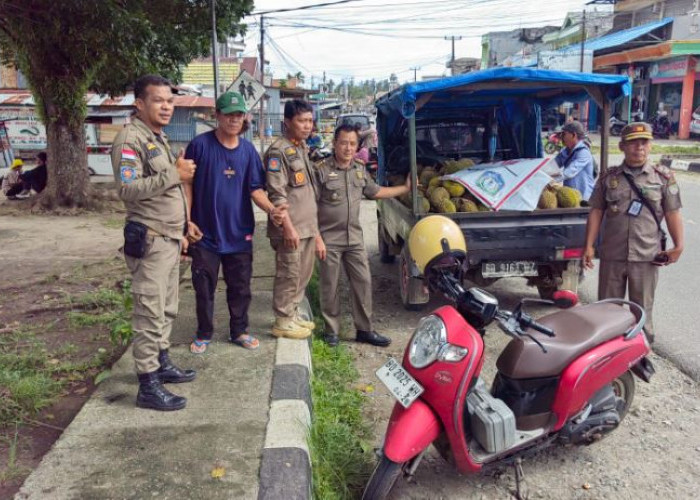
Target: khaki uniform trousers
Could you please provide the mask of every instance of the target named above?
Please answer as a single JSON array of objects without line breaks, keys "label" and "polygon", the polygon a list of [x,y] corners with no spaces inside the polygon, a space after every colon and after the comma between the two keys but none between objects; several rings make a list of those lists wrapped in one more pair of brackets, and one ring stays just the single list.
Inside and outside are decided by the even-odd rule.
[{"label": "khaki uniform trousers", "polygon": [[276,265],[273,289],[273,311],[276,318],[293,318],[299,305],[304,297],[306,288],[312,275],[315,255],[315,237],[301,239],[297,250],[286,249],[283,239],[274,238],[269,241],[276,254]]},{"label": "khaki uniform trousers", "polygon": [[320,298],[322,314],[326,324],[326,333],[339,334],[340,326],[340,297],[338,291],[341,267],[345,270],[351,291],[352,312],[355,330],[372,331],[371,319],[372,315],[372,294],[371,277],[368,259],[364,246],[359,245],[350,247],[328,247],[326,259],[320,262]]},{"label": "khaki uniform trousers", "polygon": [[180,242],[165,236],[149,236],[145,255],[141,259],[125,256],[126,263],[132,275],[132,287],[133,302],[132,327],[134,336],[133,351],[137,374],[156,372],[160,366],[158,359],[159,351],[169,348],[172,326],[178,310],[179,268]]},{"label": "khaki uniform trousers", "polygon": [[654,342],[653,310],[654,295],[658,280],[658,267],[648,262],[636,262],[601,260],[600,265],[598,296],[600,300],[608,298],[624,298],[628,291],[629,300],[638,304],[643,307],[647,316],[644,329],[650,342]]}]

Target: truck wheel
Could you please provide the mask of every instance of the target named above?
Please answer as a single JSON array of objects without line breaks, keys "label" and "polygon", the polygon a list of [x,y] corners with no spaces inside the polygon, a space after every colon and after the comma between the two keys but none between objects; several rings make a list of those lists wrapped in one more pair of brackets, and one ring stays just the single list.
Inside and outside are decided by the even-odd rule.
[{"label": "truck wheel", "polygon": [[378,243],[380,258],[380,262],[388,264],[395,262],[395,256],[389,253],[389,247],[385,240],[384,235],[384,231],[381,224],[378,224]]},{"label": "truck wheel", "polygon": [[402,470],[403,463],[396,463],[383,456],[381,460],[377,465],[363,493],[362,500],[383,500],[387,498],[400,475]]},{"label": "truck wheel", "polygon": [[425,304],[417,304],[411,302],[411,298],[414,294],[412,288],[416,286],[415,279],[411,278],[408,269],[408,263],[402,250],[399,256],[398,275],[399,273],[399,287],[402,303],[405,309],[409,311],[419,311],[424,308]]}]

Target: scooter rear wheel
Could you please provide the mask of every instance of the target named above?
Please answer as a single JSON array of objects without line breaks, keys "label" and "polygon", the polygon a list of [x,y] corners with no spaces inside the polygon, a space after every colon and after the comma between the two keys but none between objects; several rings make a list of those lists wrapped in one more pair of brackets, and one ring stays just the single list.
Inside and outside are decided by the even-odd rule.
[{"label": "scooter rear wheel", "polygon": [[620,417],[620,422],[624,419],[631,406],[635,393],[635,383],[633,374],[629,371],[624,373],[624,374],[612,381],[612,388],[618,401],[618,406],[617,410]]},{"label": "scooter rear wheel", "polygon": [[383,455],[381,459],[377,465],[363,493],[362,500],[383,500],[387,498],[402,472],[403,467],[405,463],[397,463],[392,461]]}]

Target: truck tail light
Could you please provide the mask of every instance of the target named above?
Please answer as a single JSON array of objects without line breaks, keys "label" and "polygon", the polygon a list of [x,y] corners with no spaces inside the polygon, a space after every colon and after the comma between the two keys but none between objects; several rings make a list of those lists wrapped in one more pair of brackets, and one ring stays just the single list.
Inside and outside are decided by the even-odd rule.
[{"label": "truck tail light", "polygon": [[571,260],[578,259],[582,258],[584,252],[584,248],[570,248],[566,249],[561,249],[557,250],[556,255],[557,260]]}]

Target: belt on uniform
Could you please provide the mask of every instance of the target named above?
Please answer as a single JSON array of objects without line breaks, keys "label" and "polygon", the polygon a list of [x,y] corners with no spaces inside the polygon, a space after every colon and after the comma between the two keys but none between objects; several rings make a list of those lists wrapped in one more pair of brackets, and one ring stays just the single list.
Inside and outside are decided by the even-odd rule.
[{"label": "belt on uniform", "polygon": [[169,237],[164,235],[150,228],[148,228],[147,233],[148,236],[156,237],[160,237],[166,240],[171,240],[173,239]]}]

